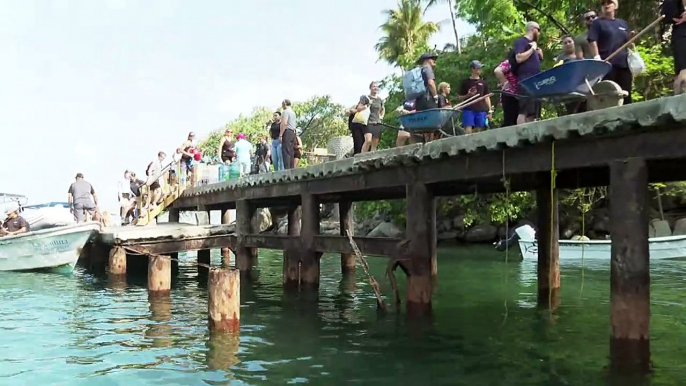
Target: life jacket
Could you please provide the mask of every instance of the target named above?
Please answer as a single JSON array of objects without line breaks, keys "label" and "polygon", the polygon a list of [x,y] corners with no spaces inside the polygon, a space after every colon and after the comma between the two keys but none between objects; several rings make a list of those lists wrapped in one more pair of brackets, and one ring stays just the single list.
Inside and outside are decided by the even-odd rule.
[{"label": "life jacket", "polygon": [[425,96],[427,91],[422,74],[422,67],[417,66],[413,69],[406,72],[403,76],[402,81],[403,85],[403,89],[405,96],[405,100],[413,100]]}]

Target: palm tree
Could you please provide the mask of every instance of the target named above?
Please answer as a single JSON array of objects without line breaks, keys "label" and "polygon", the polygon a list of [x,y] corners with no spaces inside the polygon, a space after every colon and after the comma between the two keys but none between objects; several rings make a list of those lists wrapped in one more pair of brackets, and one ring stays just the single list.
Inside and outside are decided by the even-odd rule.
[{"label": "palm tree", "polygon": [[457,52],[461,55],[461,45],[456,25],[456,17],[455,17],[453,1],[451,0],[427,0],[427,4],[426,9],[427,9],[441,2],[446,2],[449,7],[452,24],[456,41],[455,46]]},{"label": "palm tree", "polygon": [[431,22],[423,22],[422,17],[425,10],[422,6],[422,0],[399,0],[397,9],[382,11],[387,17],[386,22],[379,27],[385,34],[374,47],[379,54],[379,58],[394,66],[403,67],[404,63],[403,57],[416,54],[416,50],[421,47],[428,44],[430,37],[438,31],[440,27],[435,23]]}]

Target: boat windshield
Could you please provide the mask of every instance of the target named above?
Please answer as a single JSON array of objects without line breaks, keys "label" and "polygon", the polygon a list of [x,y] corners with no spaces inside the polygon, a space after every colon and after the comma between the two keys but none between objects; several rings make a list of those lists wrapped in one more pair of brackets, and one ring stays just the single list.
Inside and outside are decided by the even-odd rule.
[{"label": "boat windshield", "polygon": [[23,209],[37,209],[49,207],[58,207],[69,208],[69,204],[66,202],[50,202],[48,203],[41,204],[27,205],[23,206]]}]

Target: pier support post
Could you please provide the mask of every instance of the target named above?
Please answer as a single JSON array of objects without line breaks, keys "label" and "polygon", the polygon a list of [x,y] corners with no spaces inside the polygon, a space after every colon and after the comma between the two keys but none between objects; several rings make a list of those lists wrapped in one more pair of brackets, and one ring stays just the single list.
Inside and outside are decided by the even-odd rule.
[{"label": "pier support post", "polygon": [[[222,225],[229,225],[233,220],[233,212],[227,208],[223,208],[221,211],[221,219]],[[230,253],[231,253],[229,248],[221,248],[222,262],[223,267],[230,267],[230,257],[231,259]]]},{"label": "pier support post", "polygon": [[126,254],[125,249],[119,246],[115,246],[110,250],[109,255],[109,271],[110,275],[119,276],[125,275],[127,267],[126,262]]},{"label": "pier support post", "polygon": [[235,333],[239,333],[240,321],[240,272],[238,269],[222,268],[213,268],[209,271],[208,286],[209,297],[208,306],[208,322],[210,331],[221,331]]},{"label": "pier support post", "polygon": [[251,228],[252,218],[255,212],[255,208],[246,200],[238,200],[236,203],[236,227],[237,243],[235,251],[236,255],[236,267],[241,271],[245,272],[251,270],[252,258],[251,249],[245,246],[246,241],[245,237],[251,233]]},{"label": "pier support post", "polygon": [[[299,286],[300,270],[299,264],[298,251],[292,247],[292,242],[286,245],[283,255],[284,256],[283,271],[283,284],[285,289],[297,289]],[[288,209],[287,221],[288,235],[291,236],[290,240],[295,240],[295,237],[300,237],[300,213],[299,206],[291,205]]]},{"label": "pier support post", "polygon": [[301,288],[303,288],[315,290],[319,288],[320,268],[320,263],[321,253],[315,252],[315,236],[320,235],[320,220],[319,201],[316,196],[309,194],[305,194],[301,196],[302,222],[301,236],[302,246],[300,253],[300,274]]},{"label": "pier support post", "polygon": [[650,372],[650,341],[649,337],[650,305],[649,245],[648,241],[649,221],[647,204],[648,192],[648,174],[645,161],[641,159],[630,159],[622,161],[615,161],[610,166],[610,226],[612,242],[611,247],[611,328],[610,353],[611,369],[620,373],[632,372],[645,373]]},{"label": "pier support post", "polygon": [[209,268],[199,265],[202,264],[207,265],[207,266],[211,265],[211,250],[207,249],[205,250],[198,250],[197,253],[198,273],[206,275],[208,273],[209,269]]},{"label": "pier support post", "polygon": [[169,256],[149,256],[148,273],[148,289],[152,295],[164,295],[170,293],[171,283],[171,260]]},{"label": "pier support post", "polygon": [[180,210],[176,208],[170,208],[169,211],[169,218],[168,222],[171,223],[179,223],[180,219]]},{"label": "pier support post", "polygon": [[436,236],[436,212],[434,195],[426,184],[415,183],[406,186],[407,226],[406,236],[409,240],[409,257],[411,258],[410,269],[407,286],[407,311],[409,315],[417,316],[430,314],[432,307],[431,299],[433,286],[432,273],[435,262]]},{"label": "pier support post", "polygon": [[538,288],[538,302],[539,306],[555,309],[559,306],[560,276],[559,257],[559,230],[558,197],[556,188],[551,192],[551,174],[546,172],[538,175],[538,182],[539,186],[536,194],[538,218],[536,237],[538,245],[538,262],[537,266]]},{"label": "pier support post", "polygon": [[[338,204],[339,211],[340,231],[341,236],[347,237],[346,231],[349,231],[354,237],[354,215],[352,202],[348,201],[343,201]],[[343,275],[354,274],[356,269],[356,258],[354,254],[347,254],[343,253],[341,256],[341,272]]]}]

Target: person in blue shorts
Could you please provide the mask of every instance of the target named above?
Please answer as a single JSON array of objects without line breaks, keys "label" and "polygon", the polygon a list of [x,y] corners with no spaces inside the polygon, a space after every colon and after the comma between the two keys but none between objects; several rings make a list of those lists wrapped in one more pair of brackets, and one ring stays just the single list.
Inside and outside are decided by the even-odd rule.
[{"label": "person in blue shorts", "polygon": [[[486,128],[487,118],[492,119],[492,108],[490,98],[485,98],[471,105],[462,110],[462,126],[467,134],[479,131]],[[477,59],[470,63],[471,76],[462,82],[458,99],[464,101],[477,95],[482,96],[489,94],[489,90],[485,81],[481,77],[482,65]]]}]

